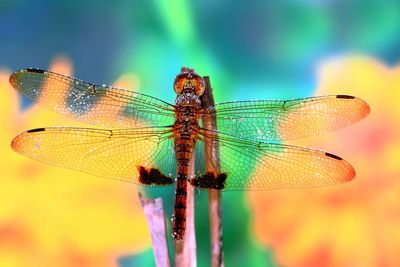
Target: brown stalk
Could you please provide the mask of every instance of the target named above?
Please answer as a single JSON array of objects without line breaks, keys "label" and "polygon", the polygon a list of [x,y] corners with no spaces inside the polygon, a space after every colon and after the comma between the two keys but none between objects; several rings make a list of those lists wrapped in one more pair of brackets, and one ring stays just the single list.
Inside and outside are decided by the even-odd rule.
[{"label": "brown stalk", "polygon": [[[211,189],[209,192],[209,207],[211,250],[211,266],[215,267],[224,266],[223,252],[222,227],[221,200],[221,195],[220,191]],[[206,171],[214,173],[217,176],[220,172],[219,168],[220,164],[219,151],[219,145],[213,137],[205,137],[205,149]],[[205,76],[204,78],[205,82],[205,91],[202,97],[203,108],[206,109],[215,105],[209,77]],[[209,116],[203,117],[203,127],[209,129],[213,129],[217,130],[217,126],[215,113],[209,113]]]},{"label": "brown stalk", "polygon": [[150,231],[151,235],[156,266],[171,266],[168,249],[166,228],[165,219],[165,214],[164,214],[162,198],[151,199],[144,197],[139,191],[139,198],[145,214]]}]

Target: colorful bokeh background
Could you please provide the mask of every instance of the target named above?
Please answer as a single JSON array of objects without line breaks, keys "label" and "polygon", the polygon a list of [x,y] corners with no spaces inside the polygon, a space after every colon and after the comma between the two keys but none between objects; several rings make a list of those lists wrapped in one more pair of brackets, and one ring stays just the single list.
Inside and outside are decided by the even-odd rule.
[{"label": "colorful bokeh background", "polygon": [[[387,0],[369,1],[239,1],[54,1],[2,0],[0,4],[0,222],[0,266],[154,266],[149,232],[139,202],[135,185],[106,180],[72,171],[48,166],[22,157],[11,150],[10,143],[15,134],[31,128],[58,125],[82,125],[31,104],[28,100],[18,96],[8,83],[8,77],[12,71],[28,67],[49,69],[96,83],[116,84],[173,102],[172,81],[182,65],[194,68],[201,74],[210,76],[217,102],[236,100],[292,98],[326,94],[352,94],[365,100],[371,105],[371,114],[362,122],[337,132],[297,141],[292,144],[314,147],[342,156],[356,168],[357,176],[352,182],[334,187],[260,192],[232,192],[223,195],[225,266],[400,266],[400,73],[400,2]],[[198,245],[198,266],[209,266],[209,245],[206,194],[198,192],[196,196],[196,225]]]}]

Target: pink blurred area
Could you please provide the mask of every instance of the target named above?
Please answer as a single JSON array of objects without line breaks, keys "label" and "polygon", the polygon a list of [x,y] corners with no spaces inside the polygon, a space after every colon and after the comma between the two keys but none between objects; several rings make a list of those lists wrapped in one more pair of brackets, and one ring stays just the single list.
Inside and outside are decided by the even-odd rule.
[{"label": "pink blurred area", "polygon": [[356,171],[356,178],[348,183],[331,187],[296,190],[283,190],[249,194],[249,199],[254,212],[253,230],[258,240],[270,248],[276,256],[277,263],[283,266],[364,266],[400,266],[400,104],[400,67],[389,67],[371,58],[352,56],[347,57],[333,58],[323,61],[318,68],[317,76],[319,85],[315,95],[338,94],[350,94],[365,100],[371,107],[371,114],[359,123],[333,133],[294,142],[294,144],[316,148],[339,155],[352,164]]},{"label": "pink blurred area", "polygon": [[[16,134],[31,128],[60,125],[69,126],[80,124],[39,107],[33,106],[23,111],[21,109],[20,99],[8,83],[9,71],[2,68],[0,72],[0,120],[2,132],[0,136],[1,156],[0,167],[2,171],[0,191],[0,267],[15,266],[117,266],[117,258],[123,255],[129,255],[142,251],[150,246],[150,240],[144,216],[140,207],[135,186],[127,183],[117,183],[78,172],[54,167],[39,163],[23,157],[10,149],[10,142]],[[66,57],[57,57],[51,64],[51,70],[68,75],[72,75],[72,64]],[[131,75],[124,75],[117,84],[137,89],[138,79]]]}]

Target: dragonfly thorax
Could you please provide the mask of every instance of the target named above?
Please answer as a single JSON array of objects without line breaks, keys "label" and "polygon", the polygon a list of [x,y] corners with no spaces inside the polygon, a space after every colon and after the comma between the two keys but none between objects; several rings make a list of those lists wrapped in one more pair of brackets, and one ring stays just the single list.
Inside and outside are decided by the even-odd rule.
[{"label": "dragonfly thorax", "polygon": [[178,106],[193,107],[197,108],[201,106],[201,101],[199,97],[193,93],[186,93],[178,95],[175,101],[175,105]]},{"label": "dragonfly thorax", "polygon": [[198,117],[201,111],[201,102],[199,97],[194,94],[188,93],[178,95],[175,101],[176,109],[176,118],[174,127],[180,132],[184,132],[187,131],[193,127],[197,128],[198,124]]},{"label": "dragonfly thorax", "polygon": [[187,94],[178,95],[175,101],[176,109],[176,121],[178,124],[183,122],[186,121],[191,121],[196,124],[197,124],[198,114],[200,113],[201,107],[201,102],[198,96],[191,94],[187,93]]}]

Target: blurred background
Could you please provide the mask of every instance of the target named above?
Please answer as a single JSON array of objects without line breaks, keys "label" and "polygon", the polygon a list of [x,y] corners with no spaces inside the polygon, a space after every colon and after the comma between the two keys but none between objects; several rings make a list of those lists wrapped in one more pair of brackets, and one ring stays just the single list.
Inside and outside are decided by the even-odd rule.
[{"label": "blurred background", "polygon": [[[397,64],[400,57],[400,4],[395,1],[330,1],[326,0],[300,1],[184,1],[55,1],[1,0],[0,5],[0,162],[0,266],[154,266],[149,232],[139,203],[136,185],[101,179],[77,172],[48,166],[22,157],[11,150],[10,143],[15,134],[31,128],[60,125],[79,125],[73,121],[35,106],[19,96],[8,84],[8,76],[15,70],[30,67],[47,69],[74,76],[93,83],[112,84],[158,97],[170,102],[174,100],[172,83],[181,66],[195,68],[199,74],[211,76],[216,102],[236,100],[292,98],[326,94],[351,94],[366,100],[371,105],[371,115],[361,122],[336,132],[292,143],[322,149],[343,157],[353,165],[357,173],[356,179],[346,184],[324,188],[254,192],[233,192],[223,194],[223,218],[225,261],[227,266],[400,266],[400,104],[400,68]],[[198,192],[196,196],[196,225],[198,245],[198,266],[209,266],[207,194]]]}]

